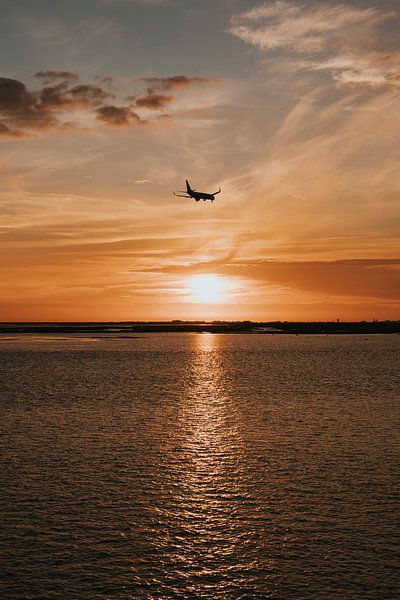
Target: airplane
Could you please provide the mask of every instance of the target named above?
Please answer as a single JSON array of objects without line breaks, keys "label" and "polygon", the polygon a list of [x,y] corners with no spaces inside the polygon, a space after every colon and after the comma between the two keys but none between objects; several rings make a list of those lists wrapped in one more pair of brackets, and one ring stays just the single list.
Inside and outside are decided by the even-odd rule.
[{"label": "airplane", "polygon": [[215,195],[221,192],[221,187],[218,191],[211,193],[206,193],[197,191],[191,188],[188,180],[184,180],[186,181],[186,191],[177,191],[182,193],[172,192],[176,196],[195,199],[196,201],[203,200],[203,201],[210,200],[213,202],[215,198]]}]

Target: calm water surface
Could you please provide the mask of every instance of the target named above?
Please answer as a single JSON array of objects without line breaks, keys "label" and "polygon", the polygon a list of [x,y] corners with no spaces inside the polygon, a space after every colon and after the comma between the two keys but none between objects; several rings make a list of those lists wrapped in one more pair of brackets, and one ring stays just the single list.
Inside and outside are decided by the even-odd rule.
[{"label": "calm water surface", "polygon": [[132,338],[61,336],[0,336],[1,442],[1,599],[160,599],[165,598],[234,599],[238,598],[309,599],[400,599],[399,556],[400,529],[399,458],[400,336],[287,336],[188,334],[149,334]]}]

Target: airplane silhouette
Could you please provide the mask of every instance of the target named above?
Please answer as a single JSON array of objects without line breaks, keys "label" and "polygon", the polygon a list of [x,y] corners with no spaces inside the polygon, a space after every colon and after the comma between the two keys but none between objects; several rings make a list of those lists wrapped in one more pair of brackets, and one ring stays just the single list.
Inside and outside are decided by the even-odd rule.
[{"label": "airplane silhouette", "polygon": [[213,202],[215,198],[215,195],[221,192],[221,187],[218,191],[211,193],[206,193],[197,191],[191,188],[188,180],[184,180],[186,181],[186,191],[177,191],[182,193],[172,192],[176,196],[195,199],[196,201],[203,200],[203,201],[210,200]]}]

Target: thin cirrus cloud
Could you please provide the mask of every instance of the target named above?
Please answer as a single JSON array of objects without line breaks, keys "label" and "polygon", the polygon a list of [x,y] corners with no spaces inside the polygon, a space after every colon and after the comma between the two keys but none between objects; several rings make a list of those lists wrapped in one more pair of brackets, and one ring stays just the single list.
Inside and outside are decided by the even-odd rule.
[{"label": "thin cirrus cloud", "polygon": [[[271,4],[265,4],[233,17],[229,31],[233,35],[265,52],[278,51],[288,53],[297,67],[304,70],[329,72],[337,82],[344,84],[380,86],[378,85],[397,85],[399,81],[399,53],[383,47],[385,38],[383,26],[389,20],[400,16],[393,12],[374,7],[364,8],[353,7],[342,4],[307,4],[279,0]],[[375,42],[377,49],[370,46]]]},{"label": "thin cirrus cloud", "polygon": [[[106,89],[112,82],[112,78],[105,78],[95,83],[82,83],[75,72],[64,70],[42,70],[34,75],[39,82],[39,89],[29,89],[22,81],[4,77],[0,77],[0,136],[18,138],[34,135],[50,130],[61,130],[81,127],[82,110],[86,115],[85,125],[95,126],[96,123],[112,127],[127,127],[148,122],[150,112],[164,110],[177,99],[173,94],[160,93],[162,91],[187,88],[191,85],[209,83],[208,79],[199,77],[175,76],[163,78],[139,78],[140,83],[145,84],[145,91],[139,96],[128,96],[124,104],[118,103],[117,94]],[[137,113],[142,109],[146,110],[145,120]]]},{"label": "thin cirrus cloud", "polygon": [[126,37],[127,32],[121,29],[112,18],[99,17],[96,19],[87,19],[79,21],[73,25],[68,25],[59,19],[51,19],[43,20],[31,16],[23,18],[22,25],[24,28],[24,35],[31,37],[36,43],[43,44],[51,44],[58,47],[67,46],[74,48],[82,47],[89,42],[106,36],[118,40]]}]

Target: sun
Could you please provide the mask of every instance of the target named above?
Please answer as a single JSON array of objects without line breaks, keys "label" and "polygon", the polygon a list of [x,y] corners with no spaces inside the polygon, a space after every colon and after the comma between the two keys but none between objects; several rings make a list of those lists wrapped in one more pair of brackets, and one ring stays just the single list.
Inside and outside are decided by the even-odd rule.
[{"label": "sun", "polygon": [[213,274],[204,274],[200,275],[193,275],[188,280],[188,289],[190,293],[190,299],[195,302],[202,303],[210,303],[217,304],[223,301],[223,293],[225,288],[223,280],[220,276]]}]

